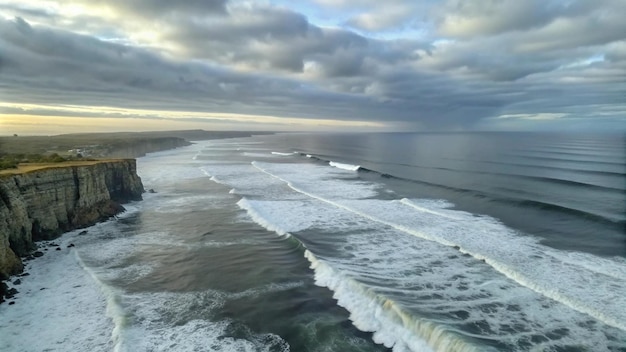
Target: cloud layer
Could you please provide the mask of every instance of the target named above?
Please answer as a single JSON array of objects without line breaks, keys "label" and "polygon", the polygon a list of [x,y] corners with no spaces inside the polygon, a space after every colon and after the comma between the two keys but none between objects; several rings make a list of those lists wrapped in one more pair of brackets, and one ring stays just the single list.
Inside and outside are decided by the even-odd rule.
[{"label": "cloud layer", "polygon": [[[626,128],[626,22],[619,15],[626,12],[626,3],[620,0],[530,1],[499,0],[423,2],[392,0],[383,5],[372,0],[299,2],[296,7],[287,2],[251,2],[230,0],[116,0],[112,1],[72,0],[37,0],[0,3],[0,96],[11,106],[29,105],[52,106],[110,107],[132,111],[144,110],[197,114],[230,114],[281,117],[294,128],[294,118],[352,121],[355,126],[367,122],[390,129],[572,129],[593,126],[603,129]],[[4,106],[0,114],[20,114]]]}]

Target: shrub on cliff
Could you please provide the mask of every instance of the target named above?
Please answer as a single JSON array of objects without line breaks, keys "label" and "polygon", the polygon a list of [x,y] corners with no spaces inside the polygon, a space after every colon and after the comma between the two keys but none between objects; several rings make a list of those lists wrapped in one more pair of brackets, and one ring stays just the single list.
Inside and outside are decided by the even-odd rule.
[{"label": "shrub on cliff", "polygon": [[55,153],[52,154],[45,158],[43,159],[47,159],[48,162],[55,162],[53,163],[63,162],[67,160],[67,159]]},{"label": "shrub on cliff", "polygon": [[0,170],[7,169],[17,168],[18,164],[23,163],[59,163],[69,160],[55,153],[50,155],[34,154],[10,154],[0,155]]},{"label": "shrub on cliff", "polygon": [[0,159],[0,170],[17,168],[18,163],[16,160],[10,159],[6,159],[6,161],[4,158]]}]

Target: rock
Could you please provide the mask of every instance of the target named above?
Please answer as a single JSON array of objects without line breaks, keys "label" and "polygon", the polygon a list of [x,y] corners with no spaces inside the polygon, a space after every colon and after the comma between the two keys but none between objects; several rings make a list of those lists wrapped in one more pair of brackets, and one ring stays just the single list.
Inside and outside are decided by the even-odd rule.
[{"label": "rock", "polygon": [[86,230],[84,230],[80,232],[79,235],[84,235],[88,234],[88,231]]},{"label": "rock", "polygon": [[59,251],[62,249],[59,247],[57,247],[56,250]]},{"label": "rock", "polygon": [[153,189],[152,188],[148,190],[148,193],[158,193]]},{"label": "rock", "polygon": [[21,280],[19,279],[18,279],[14,281],[13,284],[14,285],[19,285],[21,284]]},{"label": "rock", "polygon": [[5,298],[9,299],[13,298],[15,294],[19,293],[15,288],[11,288],[7,290],[5,294]]},{"label": "rock", "polygon": [[43,252],[39,251],[37,251],[32,254],[35,257],[39,257],[43,256]]},{"label": "rock", "polygon": [[0,303],[4,302],[4,298],[7,293],[9,289],[8,285],[5,282],[1,281],[0,282]]},{"label": "rock", "polygon": [[11,301],[7,304],[10,305],[14,305],[15,303],[15,301]]},{"label": "rock", "polygon": [[135,160],[98,161],[96,164],[64,166],[65,164],[35,171],[0,176],[0,277],[6,277],[20,273],[24,268],[19,256],[25,256],[35,248],[34,241],[52,239],[67,231],[88,226],[109,218],[123,210],[121,202],[141,199],[143,186],[137,173]]},{"label": "rock", "polygon": [[30,273],[24,273],[19,275],[17,275],[21,277],[30,276]]},{"label": "rock", "polygon": [[72,243],[70,243],[67,247],[67,248],[71,248],[76,246]]}]

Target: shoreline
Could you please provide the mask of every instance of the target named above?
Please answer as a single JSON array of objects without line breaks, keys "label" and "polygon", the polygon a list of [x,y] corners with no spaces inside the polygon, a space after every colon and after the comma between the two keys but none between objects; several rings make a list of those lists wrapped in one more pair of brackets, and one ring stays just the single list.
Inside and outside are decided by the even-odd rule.
[{"label": "shoreline", "polygon": [[107,221],[95,224],[85,229],[78,229],[64,233],[54,241],[39,241],[36,249],[46,254],[26,262],[24,272],[11,282],[20,281],[19,285],[11,285],[20,291],[8,303],[0,305],[0,315],[4,317],[0,322],[0,329],[7,333],[0,343],[0,350],[18,350],[23,344],[24,331],[38,331],[38,339],[28,342],[36,350],[47,350],[60,343],[72,350],[109,351],[113,350],[114,341],[111,337],[115,326],[112,318],[108,313],[108,301],[98,284],[81,265],[76,248],[81,246],[81,242],[88,243],[91,236],[98,235],[99,229],[116,220],[113,218]]},{"label": "shoreline", "polygon": [[[0,218],[4,219],[0,223],[0,280],[9,280],[16,274],[22,273],[24,265],[22,261],[42,255],[36,243],[43,240],[54,240],[67,231],[84,228],[106,220],[125,210],[121,204],[134,200],[141,200],[145,191],[140,178],[136,173],[136,159],[107,160],[46,164],[40,164],[0,174]],[[0,283],[0,303],[7,294],[9,299],[15,292],[14,288],[9,288]]]}]

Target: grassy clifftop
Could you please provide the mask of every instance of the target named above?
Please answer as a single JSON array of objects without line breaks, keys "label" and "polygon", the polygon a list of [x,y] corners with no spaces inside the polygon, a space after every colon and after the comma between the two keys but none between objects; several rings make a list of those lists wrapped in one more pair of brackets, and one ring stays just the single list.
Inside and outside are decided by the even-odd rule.
[{"label": "grassy clifftop", "polygon": [[61,162],[35,163],[22,163],[12,168],[0,169],[0,177],[7,175],[11,175],[27,173],[35,171],[44,169],[64,167],[81,166],[93,165],[103,163],[122,160],[120,159],[101,159],[99,160],[70,160]]}]

